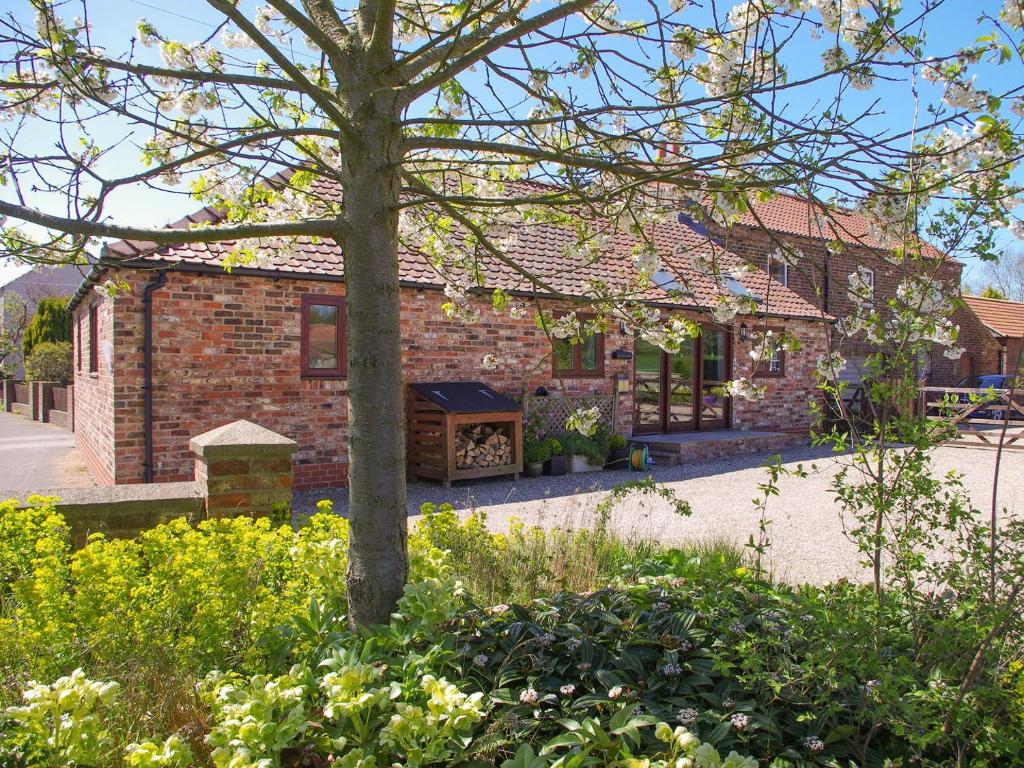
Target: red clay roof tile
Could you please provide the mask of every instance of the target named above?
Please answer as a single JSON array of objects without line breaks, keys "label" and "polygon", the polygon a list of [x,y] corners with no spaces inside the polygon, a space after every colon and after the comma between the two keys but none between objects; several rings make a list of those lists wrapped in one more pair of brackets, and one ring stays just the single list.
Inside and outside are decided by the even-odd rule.
[{"label": "red clay roof tile", "polygon": [[964,296],[963,300],[967,305],[978,317],[984,325],[1000,335],[1013,338],[1024,338],[1024,303],[969,296]]}]

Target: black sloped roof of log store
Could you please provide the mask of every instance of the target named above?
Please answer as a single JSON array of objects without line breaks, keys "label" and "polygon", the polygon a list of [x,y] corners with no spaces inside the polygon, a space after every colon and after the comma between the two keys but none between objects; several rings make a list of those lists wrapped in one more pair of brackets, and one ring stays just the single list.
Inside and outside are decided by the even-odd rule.
[{"label": "black sloped roof of log store", "polygon": [[437,383],[413,383],[409,386],[420,395],[448,412],[455,413],[482,413],[520,410],[520,405],[513,400],[497,392],[492,388],[480,382],[439,382]]}]

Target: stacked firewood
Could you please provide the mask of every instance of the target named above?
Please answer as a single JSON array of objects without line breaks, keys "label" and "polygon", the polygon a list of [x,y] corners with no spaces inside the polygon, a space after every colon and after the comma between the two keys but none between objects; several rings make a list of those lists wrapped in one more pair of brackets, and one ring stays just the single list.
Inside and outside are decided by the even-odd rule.
[{"label": "stacked firewood", "polygon": [[455,436],[456,468],[462,469],[490,467],[511,464],[513,460],[513,452],[512,441],[506,429],[499,426],[493,427],[485,423],[475,425],[460,425]]}]

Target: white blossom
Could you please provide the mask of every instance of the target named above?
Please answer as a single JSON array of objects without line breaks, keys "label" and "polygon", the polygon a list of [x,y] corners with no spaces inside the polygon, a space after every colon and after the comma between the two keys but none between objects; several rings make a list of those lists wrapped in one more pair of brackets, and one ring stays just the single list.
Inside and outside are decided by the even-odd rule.
[{"label": "white blossom", "polygon": [[757,401],[763,399],[766,391],[766,387],[755,384],[749,379],[745,377],[741,377],[728,382],[725,386],[726,392],[731,396],[750,401]]},{"label": "white blossom", "polygon": [[567,430],[571,431],[575,431],[584,436],[592,436],[597,430],[601,421],[601,411],[599,407],[595,406],[588,409],[577,408],[568,418],[565,425]]},{"label": "white blossom", "polygon": [[827,355],[820,355],[816,361],[816,373],[822,379],[829,381],[836,381],[846,367],[847,361],[837,352],[833,352]]}]

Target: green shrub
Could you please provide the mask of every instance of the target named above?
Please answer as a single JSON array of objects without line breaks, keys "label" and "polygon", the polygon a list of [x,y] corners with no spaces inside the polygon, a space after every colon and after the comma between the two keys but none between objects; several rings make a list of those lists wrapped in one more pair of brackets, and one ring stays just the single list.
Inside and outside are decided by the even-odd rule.
[{"label": "green shrub", "polygon": [[26,380],[52,382],[63,384],[70,382],[73,376],[72,345],[68,342],[44,342],[35,346],[25,360],[24,366]]},{"label": "green shrub", "polygon": [[445,504],[439,508],[426,503],[421,510],[423,515],[410,536],[410,543],[419,549],[434,548],[447,552],[454,569],[476,600],[488,604],[530,600],[539,595],[551,595],[563,591],[586,591],[605,586],[620,575],[638,567],[659,551],[656,545],[644,540],[628,540],[611,535],[601,523],[595,528],[548,530],[512,519],[506,534],[488,531],[484,512],[472,512],[461,522],[451,505]]},{"label": "green shrub", "polygon": [[546,441],[524,440],[523,455],[525,461],[531,463],[538,463],[543,462],[550,458],[550,448]]},{"label": "green shrub", "polygon": [[628,441],[623,435],[615,434],[610,437],[608,443],[609,451],[617,451],[626,449],[628,445]]},{"label": "green shrub", "polygon": [[[260,768],[331,764],[352,768],[387,766],[501,765],[508,768],[572,765],[583,768],[610,766],[755,768],[755,762],[736,753],[722,758],[718,749],[689,731],[639,711],[634,702],[617,700],[613,689],[607,705],[574,712],[574,719],[553,720],[555,696],[525,691],[514,701],[506,701],[506,689],[486,690],[475,684],[492,659],[471,659],[472,674],[461,673],[465,641],[460,631],[467,626],[463,588],[445,554],[436,550],[414,548],[418,579],[409,583],[389,626],[352,633],[333,612],[314,603],[282,627],[276,665],[255,676],[217,670],[208,673],[197,686],[203,709],[195,721],[164,739],[148,720],[151,736],[128,743],[127,735],[113,727],[111,713],[124,686],[87,678],[81,670],[51,686],[29,684],[22,706],[9,707],[1,716],[0,757],[31,756],[32,766],[139,766],[143,768],[180,768],[211,764],[217,768]],[[504,642],[499,641],[487,650],[497,658]],[[509,656],[517,675],[518,654]],[[191,746],[181,737],[192,734]]]},{"label": "green shrub", "polygon": [[568,433],[562,440],[566,456],[583,456],[592,464],[604,464],[608,454],[606,438],[598,437],[588,437],[575,433]]},{"label": "green shrub", "polygon": [[23,357],[27,360],[35,346],[45,342],[72,342],[72,317],[68,305],[68,297],[47,296],[40,299],[37,304],[35,314],[25,329],[22,341],[22,347]]},{"label": "green shrub", "polygon": [[548,457],[560,456],[564,455],[564,447],[559,439],[552,437],[548,437],[543,442],[548,453]]}]

